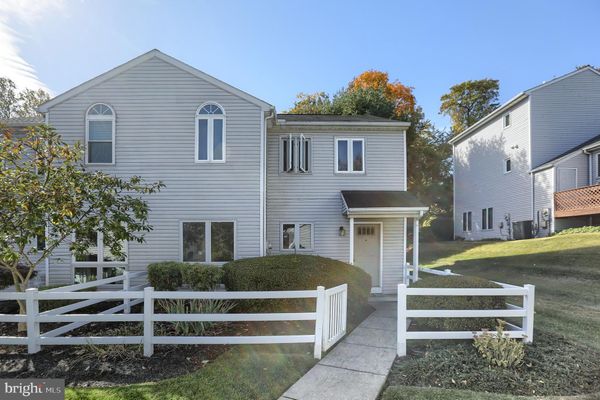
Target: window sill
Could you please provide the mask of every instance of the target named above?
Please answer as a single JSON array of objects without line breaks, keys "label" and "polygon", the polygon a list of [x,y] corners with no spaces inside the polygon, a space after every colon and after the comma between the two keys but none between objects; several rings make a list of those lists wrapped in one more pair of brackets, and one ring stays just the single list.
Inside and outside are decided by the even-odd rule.
[{"label": "window sill", "polygon": [[109,163],[91,163],[87,162],[83,164],[87,166],[113,166],[117,164],[115,162]]},{"label": "window sill", "polygon": [[195,164],[224,164],[227,162],[224,160],[195,160]]}]

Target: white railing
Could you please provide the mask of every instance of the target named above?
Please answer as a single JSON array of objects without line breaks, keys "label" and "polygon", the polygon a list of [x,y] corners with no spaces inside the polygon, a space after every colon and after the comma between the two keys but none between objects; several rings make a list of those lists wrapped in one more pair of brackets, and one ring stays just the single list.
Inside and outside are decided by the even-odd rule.
[{"label": "white railing", "polygon": [[[143,291],[139,290],[143,285],[131,289],[136,290],[85,292],[74,291],[124,280],[129,285],[131,274],[127,277],[115,277],[87,283],[48,290],[29,289],[24,293],[0,293],[0,300],[26,300],[27,315],[0,314],[0,322],[27,322],[27,337],[0,336],[0,345],[27,345],[29,354],[39,352],[42,345],[131,344],[143,344],[144,356],[152,356],[156,344],[268,344],[291,343],[314,343],[314,357],[320,359],[324,348],[329,348],[346,333],[346,322],[347,284],[326,290],[321,285],[314,290],[222,292],[168,291],[156,291],[151,287],[145,287]],[[154,336],[154,322],[181,322],[275,321],[315,321],[314,334],[258,336]],[[261,313],[167,314],[154,312],[155,299],[211,299],[234,300],[259,299],[294,299],[316,298],[316,308],[315,312],[273,313]],[[65,333],[92,322],[143,322],[143,336],[78,336],[60,337]],[[124,301],[120,305],[96,314],[66,314],[72,311],[97,303],[111,300]],[[39,313],[39,302],[46,300],[83,300],[77,303]],[[40,323],[66,323],[68,324],[44,333],[40,333]],[[131,307],[143,303],[143,313],[130,313]]]},{"label": "white railing", "polygon": [[[502,288],[410,288],[403,284],[398,285],[397,356],[405,356],[407,349],[407,340],[426,339],[473,339],[475,335],[483,333],[470,331],[408,331],[410,318],[501,318],[521,318],[523,324],[519,326],[506,322],[507,329],[505,333],[510,337],[523,339],[527,343],[533,342],[535,285],[526,285],[522,287],[497,282]],[[407,309],[407,296],[483,296],[522,297],[522,306],[507,304],[507,309],[467,310],[425,310]],[[434,271],[421,270],[438,275],[456,275],[449,270],[432,272]]]},{"label": "white railing", "polygon": [[323,336],[323,351],[326,351],[338,341],[346,334],[347,308],[347,283],[327,290],[325,292],[325,310]]}]

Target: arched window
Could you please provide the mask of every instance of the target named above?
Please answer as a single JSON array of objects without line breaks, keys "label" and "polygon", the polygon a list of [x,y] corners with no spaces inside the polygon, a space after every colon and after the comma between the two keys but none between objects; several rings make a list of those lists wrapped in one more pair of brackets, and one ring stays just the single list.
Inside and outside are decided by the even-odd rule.
[{"label": "arched window", "polygon": [[99,103],[91,106],[86,113],[86,162],[89,164],[114,164],[115,133],[115,114],[112,108],[105,104]]},{"label": "arched window", "polygon": [[225,112],[221,106],[215,103],[205,103],[199,107],[196,116],[196,162],[225,162],[226,149],[225,145],[226,141],[225,116]]}]

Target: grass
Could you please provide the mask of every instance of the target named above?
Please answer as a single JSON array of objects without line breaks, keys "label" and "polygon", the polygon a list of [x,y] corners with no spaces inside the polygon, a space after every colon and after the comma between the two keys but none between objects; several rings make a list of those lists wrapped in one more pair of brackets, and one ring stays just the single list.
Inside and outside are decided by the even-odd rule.
[{"label": "grass", "polygon": [[[449,268],[456,272],[519,285],[528,283],[536,285],[536,304],[535,329],[564,337],[574,343],[600,350],[600,233],[577,233],[560,235],[548,238],[505,242],[470,242],[466,241],[423,243],[421,248],[422,266],[433,268]],[[484,400],[529,399],[534,398],[460,390],[396,386],[391,383],[384,393],[382,400],[419,399],[445,400],[456,399],[480,399]],[[585,400],[600,399],[600,393],[574,397],[544,397],[544,399],[572,399]]]},{"label": "grass", "polygon": [[287,388],[304,374],[314,363],[311,346],[303,346],[299,352],[299,346],[295,348],[274,346],[235,346],[203,368],[191,374],[154,383],[140,384],[108,388],[86,388],[66,389],[66,400],[190,400],[201,399],[205,400],[216,399],[274,399],[279,397]]}]

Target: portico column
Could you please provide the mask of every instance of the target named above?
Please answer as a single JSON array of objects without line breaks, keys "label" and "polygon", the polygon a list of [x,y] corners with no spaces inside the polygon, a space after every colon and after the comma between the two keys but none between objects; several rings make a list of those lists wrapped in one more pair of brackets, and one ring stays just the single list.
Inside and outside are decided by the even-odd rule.
[{"label": "portico column", "polygon": [[419,218],[416,217],[412,220],[414,221],[413,230],[413,279],[415,282],[419,280],[418,274],[419,276]]},{"label": "portico column", "polygon": [[354,217],[350,217],[349,228],[350,232],[349,233],[349,264],[354,264]]}]

